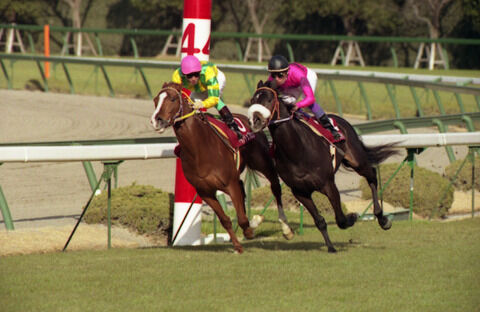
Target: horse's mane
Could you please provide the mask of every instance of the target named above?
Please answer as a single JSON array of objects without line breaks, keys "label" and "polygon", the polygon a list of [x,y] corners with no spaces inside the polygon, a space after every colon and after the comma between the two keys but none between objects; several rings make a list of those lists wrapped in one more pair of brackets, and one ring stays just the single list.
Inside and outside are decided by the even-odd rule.
[{"label": "horse's mane", "polygon": [[179,92],[182,88],[182,85],[174,82],[172,81],[168,82],[165,82],[162,87],[162,89],[167,87],[171,87],[177,89]]}]

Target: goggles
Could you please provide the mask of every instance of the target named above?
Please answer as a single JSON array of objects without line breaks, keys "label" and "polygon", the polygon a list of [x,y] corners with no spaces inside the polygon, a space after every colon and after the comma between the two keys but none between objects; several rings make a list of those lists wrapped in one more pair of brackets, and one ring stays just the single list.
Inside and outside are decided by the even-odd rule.
[{"label": "goggles", "polygon": [[277,77],[281,79],[287,76],[287,72],[285,71],[283,72],[272,72],[271,74],[272,78],[276,78]]},{"label": "goggles", "polygon": [[185,76],[189,79],[193,77],[199,77],[200,73],[198,72],[195,72],[188,74]]}]

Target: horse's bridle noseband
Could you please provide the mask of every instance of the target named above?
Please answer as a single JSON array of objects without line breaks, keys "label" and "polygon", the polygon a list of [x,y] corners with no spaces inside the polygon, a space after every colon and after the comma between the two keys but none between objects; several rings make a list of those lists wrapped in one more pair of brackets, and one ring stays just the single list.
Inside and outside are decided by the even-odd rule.
[{"label": "horse's bridle noseband", "polygon": [[177,90],[176,88],[170,87],[165,87],[160,90],[159,94],[160,94],[165,91],[170,90],[174,90],[179,99],[180,105],[179,104],[179,109],[175,115],[168,120],[168,126],[171,126],[178,122],[187,118],[195,114],[196,111],[194,109],[192,112],[185,115],[183,113],[183,107],[184,101],[183,103],[184,96],[190,104],[193,104],[193,102],[187,93],[182,90],[182,91]]},{"label": "horse's bridle noseband", "polygon": [[[279,100],[277,91],[269,87],[260,87],[255,91],[255,95],[259,90],[267,90],[273,93],[274,95],[274,102],[273,109],[271,112],[270,116],[267,121],[268,121],[267,124],[275,124],[279,123],[293,119],[294,113],[292,113],[289,117],[280,119]],[[272,119],[275,112],[277,112],[277,116],[275,120],[273,122]]]}]

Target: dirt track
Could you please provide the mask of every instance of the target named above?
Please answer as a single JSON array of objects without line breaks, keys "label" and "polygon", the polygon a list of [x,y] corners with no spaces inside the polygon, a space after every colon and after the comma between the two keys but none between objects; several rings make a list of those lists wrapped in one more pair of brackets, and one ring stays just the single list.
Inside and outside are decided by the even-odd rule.
[{"label": "dirt track", "polygon": [[[22,91],[0,90],[0,143],[63,141],[151,137],[158,135],[150,128],[149,119],[153,106],[151,100],[125,99]],[[81,163],[5,163],[0,166],[0,185],[5,196],[17,229],[37,229],[47,226],[57,226],[74,225],[75,217],[80,214],[91,193],[90,187]],[[134,183],[151,185],[173,193],[175,166],[174,159],[157,160],[127,161],[119,166],[119,187]],[[354,173],[339,171],[336,180],[344,202],[358,199],[358,182],[360,178]],[[418,159],[419,165],[441,172],[448,161],[442,148],[433,148],[423,152]],[[93,164],[98,178],[103,168],[101,163],[97,162]],[[458,159],[466,154],[466,148],[455,148]],[[243,108],[231,105],[233,112],[245,112]],[[174,136],[170,129],[162,136]],[[2,221],[0,231],[5,227]],[[399,161],[402,157],[393,160]]]}]

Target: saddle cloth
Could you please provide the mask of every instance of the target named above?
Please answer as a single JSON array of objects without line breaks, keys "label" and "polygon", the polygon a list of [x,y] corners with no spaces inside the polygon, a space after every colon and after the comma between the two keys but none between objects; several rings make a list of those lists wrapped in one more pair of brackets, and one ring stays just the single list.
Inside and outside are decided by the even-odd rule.
[{"label": "saddle cloth", "polygon": [[334,144],[341,141],[345,140],[344,134],[342,133],[335,120],[331,118],[329,118],[331,122],[340,135],[340,139],[334,140],[333,136],[330,131],[324,128],[316,119],[305,114],[302,114],[300,120],[304,123],[309,126],[312,131],[317,135],[325,137],[330,143]]},{"label": "saddle cloth", "polygon": [[[236,149],[242,145],[237,136],[235,132],[228,127],[224,122],[210,115],[206,115],[209,122],[222,136],[228,139],[232,147]],[[234,120],[238,127],[241,133],[245,136],[249,132],[247,128],[240,119],[234,117]]]},{"label": "saddle cloth", "polygon": [[[228,140],[232,147],[236,150],[243,145],[239,140],[235,132],[228,127],[225,123],[211,115],[205,114],[209,123],[212,125],[219,134]],[[247,133],[253,134],[249,132],[241,120],[235,117],[234,116],[234,120],[238,126],[241,133],[245,136]],[[180,145],[176,145],[174,149],[174,154],[178,157],[180,157]],[[255,136],[251,136],[252,139]]]}]

